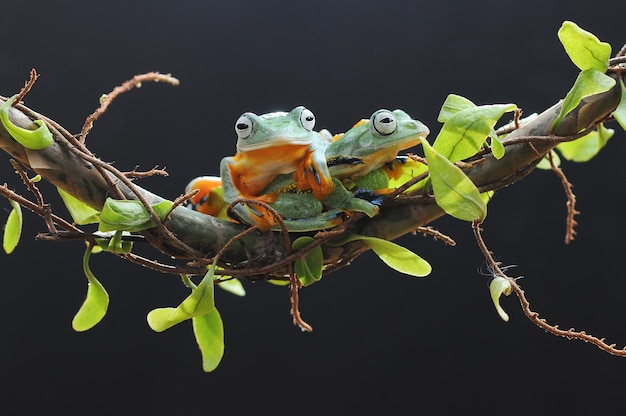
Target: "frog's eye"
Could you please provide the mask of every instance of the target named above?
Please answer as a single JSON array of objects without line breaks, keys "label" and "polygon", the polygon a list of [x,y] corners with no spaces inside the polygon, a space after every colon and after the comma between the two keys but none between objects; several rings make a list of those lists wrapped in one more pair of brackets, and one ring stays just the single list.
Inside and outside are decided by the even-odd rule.
[{"label": "frog's eye", "polygon": [[235,126],[235,130],[239,139],[245,139],[251,136],[253,129],[253,123],[251,118],[246,114],[244,114],[236,121]]},{"label": "frog's eye", "polygon": [[300,114],[300,122],[303,128],[307,130],[308,131],[312,131],[314,127],[315,123],[315,117],[313,113],[309,110],[307,108],[303,108]]},{"label": "frog's eye", "polygon": [[393,113],[387,110],[377,110],[371,117],[371,127],[376,132],[381,135],[389,135],[396,131],[397,126],[397,122],[396,118]]}]

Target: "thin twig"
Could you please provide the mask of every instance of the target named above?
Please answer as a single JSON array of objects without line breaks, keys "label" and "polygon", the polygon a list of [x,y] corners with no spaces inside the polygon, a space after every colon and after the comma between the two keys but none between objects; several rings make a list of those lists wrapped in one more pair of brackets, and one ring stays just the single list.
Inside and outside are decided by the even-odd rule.
[{"label": "thin twig", "polygon": [[573,241],[576,234],[575,227],[577,224],[576,220],[574,219],[575,215],[581,213],[575,209],[576,197],[572,190],[573,185],[568,181],[562,169],[557,166],[553,160],[552,153],[548,153],[548,158],[553,172],[559,177],[567,197],[566,208],[567,206],[566,230],[565,243],[568,244]]},{"label": "thin twig", "polygon": [[25,85],[19,93],[14,103],[14,105],[21,102],[25,95],[29,92],[39,76],[36,71],[33,67],[30,72],[30,76],[28,81],[25,84]]},{"label": "thin twig", "polygon": [[105,112],[110,104],[121,94],[129,91],[136,87],[140,87],[143,82],[151,81],[154,82],[165,82],[175,86],[179,86],[179,80],[173,77],[169,74],[161,74],[157,72],[151,72],[147,73],[136,75],[131,79],[116,87],[109,93],[102,96],[100,106],[86,119],[80,134],[79,139],[80,143],[84,144],[87,135],[93,127],[93,123]]}]

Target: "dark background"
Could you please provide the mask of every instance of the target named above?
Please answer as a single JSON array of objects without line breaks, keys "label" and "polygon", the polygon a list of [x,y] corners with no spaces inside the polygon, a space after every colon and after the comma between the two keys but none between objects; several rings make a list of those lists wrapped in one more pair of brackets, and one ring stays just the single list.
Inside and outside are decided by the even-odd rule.
[{"label": "dark background", "polygon": [[[617,414],[623,406],[625,359],[611,356],[590,345],[548,335],[525,319],[514,296],[502,301],[511,318],[508,324],[499,319],[489,298],[488,278],[477,272],[484,263],[467,223],[444,218],[433,224],[458,242],[453,248],[420,236],[406,236],[397,241],[429,260],[435,269],[427,279],[413,279],[387,268],[372,252],[363,255],[346,268],[301,291],[301,312],[315,330],[305,334],[291,324],[288,290],[261,283],[246,284],[247,296],[242,299],[218,290],[217,304],[225,323],[226,353],[216,372],[204,374],[190,324],[185,323],[159,334],[150,331],[144,316],[155,307],[176,305],[187,293],[177,277],[146,270],[109,255],[95,256],[91,267],[112,296],[109,311],[102,323],[86,333],[74,333],[69,323],[84,298],[86,282],[81,269],[82,244],[34,242],[35,233],[46,230],[40,218],[26,212],[23,239],[13,255],[0,254],[0,348],[1,406],[25,414],[43,410],[171,414],[193,411],[209,414],[250,411],[302,414],[384,411],[388,414],[459,414],[471,411],[543,414]],[[565,95],[578,73],[558,42],[557,31],[564,20],[572,20],[618,49],[626,42],[626,2],[544,1],[510,2],[337,1],[123,2],[36,1],[4,0],[0,14],[0,95],[11,95],[19,91],[33,66],[42,75],[24,102],[78,134],[85,118],[98,106],[98,97],[135,74],[155,70],[178,76],[182,85],[148,84],[117,99],[87,137],[90,149],[122,170],[166,165],[171,176],[140,181],[141,185],[172,199],[180,194],[190,177],[217,173],[220,158],[234,153],[233,123],[243,111],[262,113],[305,105],[317,115],[317,126],[339,133],[378,108],[402,108],[438,132],[437,113],[448,93],[462,94],[478,104],[514,102],[527,114],[547,108]],[[625,133],[613,122],[617,134],[592,163],[563,165],[578,197],[578,238],[565,245],[565,195],[555,175],[541,171],[498,193],[490,205],[483,237],[500,261],[514,265],[534,309],[563,328],[577,327],[622,345],[626,342],[626,287],[623,268],[623,161]],[[23,191],[6,158],[0,165],[0,181]],[[4,201],[0,218],[3,223],[9,208]]]}]

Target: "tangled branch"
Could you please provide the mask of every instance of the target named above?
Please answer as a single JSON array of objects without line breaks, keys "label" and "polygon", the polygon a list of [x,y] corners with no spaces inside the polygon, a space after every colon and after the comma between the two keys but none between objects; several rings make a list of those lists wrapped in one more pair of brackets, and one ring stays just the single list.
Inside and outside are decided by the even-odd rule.
[{"label": "tangled branch", "polygon": [[[36,119],[44,120],[55,138],[53,145],[43,150],[31,151],[16,144],[5,130],[0,127],[0,146],[15,159],[14,168],[35,198],[34,202],[9,189],[6,184],[0,187],[0,193],[44,218],[49,232],[37,237],[43,240],[64,241],[83,240],[92,245],[96,236],[53,214],[32,180],[28,179],[26,171],[33,171],[78,199],[97,210],[101,209],[107,196],[122,200],[138,200],[146,210],[154,227],[123,238],[128,241],[146,243],[168,258],[167,262],[142,257],[132,253],[113,253],[129,261],[162,273],[204,275],[209,264],[216,263],[221,267],[214,273],[231,278],[286,280],[290,286],[291,313],[295,324],[305,331],[312,329],[300,316],[298,292],[302,285],[294,273],[293,264],[318,246],[322,248],[325,274],[346,266],[370,247],[358,240],[339,245],[335,243],[350,235],[360,235],[392,240],[404,234],[420,232],[451,245],[455,244],[454,240],[429,226],[432,221],[445,214],[428,187],[409,192],[411,187],[428,177],[428,172],[416,176],[384,197],[380,213],[371,219],[361,213],[347,214],[343,223],[333,229],[307,233],[314,240],[305,247],[297,250],[292,249],[294,234],[289,232],[281,217],[266,203],[263,208],[274,215],[280,231],[261,232],[258,228],[201,214],[181,206],[193,193],[182,195],[176,198],[170,211],[162,220],[154,210],[153,205],[165,199],[136,185],[132,179],[155,175],[167,176],[165,170],[157,167],[147,172],[122,172],[93,155],[85,145],[86,137],[97,119],[103,115],[114,99],[147,81],[162,82],[177,86],[179,81],[169,75],[153,72],[134,76],[102,97],[100,107],[86,119],[78,139],[55,122],[19,104],[10,110],[13,122],[26,128]],[[516,112],[513,124],[498,132],[507,136],[501,141],[507,152],[498,160],[490,147],[484,147],[471,158],[457,164],[481,192],[499,190],[527,176],[546,155],[551,160],[550,151],[560,143],[575,140],[594,130],[599,124],[609,119],[621,99],[619,87],[615,87],[606,92],[585,98],[574,111],[569,112],[556,129],[551,128],[561,109],[561,103],[555,105],[526,124],[520,125],[519,119],[521,112]],[[626,355],[623,351],[581,331],[563,331],[547,323],[531,310],[523,292],[515,280],[507,276],[486,247],[480,235],[479,222],[472,224],[476,239],[494,275],[508,280],[519,299],[525,314],[537,325],[556,335],[590,342],[615,355]],[[575,195],[563,172],[552,163],[554,172],[560,177],[567,195],[568,212],[566,242],[572,241],[575,231]],[[20,101],[32,87],[38,76],[33,69],[29,80],[19,94]],[[623,78],[623,71],[617,69],[612,72],[613,78]],[[241,200],[234,203],[264,204],[254,200]],[[426,164],[426,159],[413,155],[414,159]]]}]

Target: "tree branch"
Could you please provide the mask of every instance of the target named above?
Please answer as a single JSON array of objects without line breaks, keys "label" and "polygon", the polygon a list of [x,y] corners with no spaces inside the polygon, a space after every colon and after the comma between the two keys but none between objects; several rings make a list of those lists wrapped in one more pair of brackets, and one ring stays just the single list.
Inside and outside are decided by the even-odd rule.
[{"label": "tree branch", "polygon": [[[31,150],[21,147],[0,124],[0,147],[23,165],[58,187],[96,209],[101,209],[107,196],[121,193],[126,199],[138,199],[137,191],[148,204],[158,203],[164,198],[108,171],[104,172],[96,165],[105,164],[92,156],[86,159],[78,141],[57,123],[19,104],[10,110],[10,117],[13,123],[23,128],[29,128],[35,118],[44,120],[53,134],[55,143],[43,150]],[[287,263],[280,263],[288,251],[284,237],[280,232],[248,233],[222,251],[226,244],[245,230],[244,226],[212,217],[181,207],[176,207],[170,214],[164,226],[183,244],[177,244],[159,234],[158,228],[141,232],[153,246],[162,253],[182,259],[193,260],[210,259],[220,252],[220,260],[236,269],[271,269],[271,275],[288,276]],[[499,160],[489,153],[480,155],[480,163],[472,163],[463,170],[482,191],[498,189],[516,182],[530,172],[542,157],[562,141],[561,137],[576,137],[582,130],[594,128],[597,124],[606,120],[619,104],[621,94],[619,83],[607,92],[585,98],[577,108],[566,116],[553,133],[551,127],[562,105],[556,104],[525,125],[509,134],[503,141],[507,153]],[[446,213],[435,204],[434,198],[416,198],[407,203],[384,205],[377,217],[371,218],[357,216],[347,223],[348,232],[392,240],[428,224]],[[329,244],[335,236],[330,233],[322,243],[326,263],[330,271],[343,266],[368,249],[364,243],[356,241],[337,247]],[[623,73],[617,72],[612,77],[624,77]],[[272,269],[275,263],[284,266]]]}]

